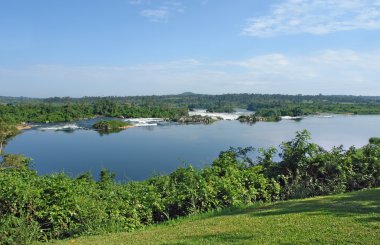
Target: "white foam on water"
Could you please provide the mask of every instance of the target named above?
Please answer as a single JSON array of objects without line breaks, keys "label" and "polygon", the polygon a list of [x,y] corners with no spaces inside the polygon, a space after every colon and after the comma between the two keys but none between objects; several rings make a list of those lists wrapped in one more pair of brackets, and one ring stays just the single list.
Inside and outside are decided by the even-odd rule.
[{"label": "white foam on water", "polygon": [[124,119],[124,121],[133,122],[160,122],[165,120],[161,118],[126,118],[128,119]]},{"label": "white foam on water", "polygon": [[199,110],[189,111],[189,115],[192,116],[198,115],[201,116],[208,116],[214,118],[220,118],[223,120],[237,120],[240,116],[245,115],[253,114],[253,112],[243,112],[225,113],[217,113],[207,112],[206,110],[202,109],[197,109]]},{"label": "white foam on water", "polygon": [[66,124],[64,125],[56,125],[52,126],[44,127],[39,128],[39,130],[53,130],[57,131],[62,130],[72,130],[81,129],[82,127],[77,126],[79,125],[73,124]]},{"label": "white foam on water", "polygon": [[134,126],[139,127],[155,126],[159,125],[156,123],[136,123],[138,124],[134,124]]},{"label": "white foam on water", "polygon": [[159,122],[164,122],[164,119],[160,118],[128,118],[130,119],[125,119],[122,121],[128,122],[134,124],[132,125],[138,127],[153,126],[157,126]]}]

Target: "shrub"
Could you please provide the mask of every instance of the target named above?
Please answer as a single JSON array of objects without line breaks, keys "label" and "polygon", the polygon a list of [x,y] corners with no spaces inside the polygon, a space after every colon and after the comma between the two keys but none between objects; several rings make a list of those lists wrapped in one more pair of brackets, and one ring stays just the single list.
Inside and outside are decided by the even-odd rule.
[{"label": "shrub", "polygon": [[103,131],[111,131],[120,130],[125,128],[131,126],[131,124],[126,122],[115,120],[111,120],[107,121],[103,120],[94,124],[92,127],[95,129]]}]

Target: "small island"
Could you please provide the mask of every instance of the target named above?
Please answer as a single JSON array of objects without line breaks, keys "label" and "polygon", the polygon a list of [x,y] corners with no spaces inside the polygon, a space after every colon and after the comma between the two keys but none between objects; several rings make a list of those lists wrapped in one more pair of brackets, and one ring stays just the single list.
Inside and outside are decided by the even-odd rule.
[{"label": "small island", "polygon": [[221,120],[221,118],[208,116],[194,115],[190,116],[183,116],[179,118],[175,119],[172,120],[175,122],[189,124],[194,124],[198,123],[203,124],[211,124],[217,121],[217,120]]},{"label": "small island", "polygon": [[243,123],[255,123],[259,121],[270,122],[277,122],[281,120],[281,117],[279,116],[257,116],[254,114],[250,114],[252,115],[243,115],[239,116],[237,120]]},{"label": "small island", "polygon": [[127,122],[115,120],[103,120],[94,124],[92,127],[97,130],[102,131],[117,131],[133,127],[133,125]]}]

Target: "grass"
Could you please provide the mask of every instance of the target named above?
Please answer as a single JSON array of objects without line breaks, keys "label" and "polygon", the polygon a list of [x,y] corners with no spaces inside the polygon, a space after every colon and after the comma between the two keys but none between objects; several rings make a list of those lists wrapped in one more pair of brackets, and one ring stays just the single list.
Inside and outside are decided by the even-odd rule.
[{"label": "grass", "polygon": [[207,213],[177,220],[154,226],[148,227],[144,230],[127,233],[118,233],[99,236],[82,237],[58,242],[58,244],[109,244],[200,244],[380,244],[380,189],[368,190],[332,196],[328,196],[282,202],[246,208],[225,210],[220,212]]}]

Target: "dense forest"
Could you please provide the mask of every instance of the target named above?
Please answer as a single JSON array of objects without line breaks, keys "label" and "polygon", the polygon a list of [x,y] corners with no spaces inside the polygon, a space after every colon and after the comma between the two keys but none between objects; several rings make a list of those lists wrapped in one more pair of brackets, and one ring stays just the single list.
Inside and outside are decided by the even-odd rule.
[{"label": "dense forest", "polygon": [[133,117],[156,117],[172,119],[176,119],[187,115],[187,111],[198,108],[206,109],[210,112],[232,112],[237,108],[245,109],[256,112],[257,116],[271,117],[286,116],[298,116],[322,113],[380,114],[380,97],[370,96],[361,96],[289,95],[241,94],[208,95],[185,93],[178,95],[149,96],[109,97],[94,97],[72,98],[67,97],[59,98],[35,99],[20,97],[0,97],[0,117],[3,121],[18,122],[53,122],[68,121],[99,116],[122,117],[130,118]]},{"label": "dense forest", "polygon": [[79,102],[53,103],[48,102],[30,103],[13,103],[2,105],[0,105],[0,120],[11,123],[30,122],[66,122],[76,120],[101,116],[112,117],[121,117],[130,118],[149,117],[166,118],[171,119],[180,117],[188,114],[188,110],[185,108],[179,108],[171,106],[156,106],[146,105],[144,106],[118,102],[106,99],[101,99],[93,103]]},{"label": "dense forest", "polygon": [[267,202],[345,192],[380,186],[380,146],[376,140],[361,148],[352,147],[347,150],[337,147],[328,151],[310,141],[310,135],[307,131],[297,132],[295,139],[281,145],[280,160],[275,162],[276,148],[260,149],[258,158],[250,158],[253,148],[234,148],[221,152],[218,158],[210,166],[203,169],[196,169],[192,167],[180,168],[168,175],[156,175],[144,181],[121,183],[114,182],[115,175],[106,170],[101,171],[99,181],[95,181],[90,174],[85,173],[73,179],[62,173],[44,176],[40,176],[30,168],[31,160],[19,155],[4,155],[0,167],[0,239],[3,244],[29,244],[37,240],[43,241],[71,237],[83,234],[97,234],[107,232],[135,230],[147,225],[206,211],[261,202]]}]

